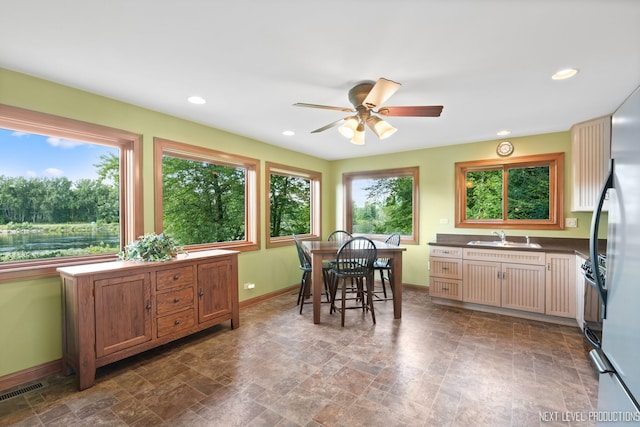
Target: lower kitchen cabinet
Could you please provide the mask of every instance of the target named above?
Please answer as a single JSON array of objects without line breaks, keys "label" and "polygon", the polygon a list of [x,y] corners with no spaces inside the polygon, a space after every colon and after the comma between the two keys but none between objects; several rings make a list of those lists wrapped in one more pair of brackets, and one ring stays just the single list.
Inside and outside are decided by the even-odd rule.
[{"label": "lower kitchen cabinet", "polygon": [[462,300],[462,249],[445,247],[430,246],[430,254],[429,263],[430,277],[429,292],[431,296],[456,300]]},{"label": "lower kitchen cabinet", "polygon": [[492,306],[539,313],[545,313],[544,303],[545,283],[544,266],[545,254],[540,252],[472,249],[463,250],[463,301]]},{"label": "lower kitchen cabinet", "polygon": [[505,308],[540,313],[545,313],[545,266],[537,265],[507,264],[502,264],[502,285],[501,306]]},{"label": "lower kitchen cabinet", "polygon": [[480,248],[473,246],[462,247],[430,245],[429,256],[429,292],[436,303],[544,320],[565,324],[565,319],[577,319],[580,323],[582,316],[576,301],[583,297],[584,284],[579,282],[581,288],[576,290],[576,270],[580,270],[576,262],[576,255],[564,253],[547,253],[540,251]]},{"label": "lower kitchen cabinet", "polygon": [[495,262],[463,260],[463,301],[467,302],[487,305],[492,306],[501,306],[501,263]]},{"label": "lower kitchen cabinet", "polygon": [[63,353],[63,363],[67,371],[76,370],[79,390],[93,385],[97,368],[199,331],[230,319],[232,329],[239,327],[239,312],[237,266],[237,251],[211,250],[179,255],[175,260],[164,262],[150,262],[118,261],[59,268],[62,283]]},{"label": "lower kitchen cabinet", "polygon": [[546,258],[546,314],[551,315],[570,318],[576,318],[576,297],[576,256],[571,254],[561,254],[547,253]]}]

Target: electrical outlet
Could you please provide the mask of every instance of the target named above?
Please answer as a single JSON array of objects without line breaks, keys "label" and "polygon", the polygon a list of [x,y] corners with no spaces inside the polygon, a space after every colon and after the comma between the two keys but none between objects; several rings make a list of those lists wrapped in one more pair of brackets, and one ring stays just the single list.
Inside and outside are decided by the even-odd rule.
[{"label": "electrical outlet", "polygon": [[565,227],[570,228],[577,228],[577,222],[578,222],[577,218],[565,218]]},{"label": "electrical outlet", "polygon": [[439,224],[448,224],[449,222],[448,218],[441,218],[439,222],[441,223]]},{"label": "electrical outlet", "polygon": [[255,288],[255,284],[253,283],[245,283],[244,285],[244,289],[246,290],[250,290]]}]

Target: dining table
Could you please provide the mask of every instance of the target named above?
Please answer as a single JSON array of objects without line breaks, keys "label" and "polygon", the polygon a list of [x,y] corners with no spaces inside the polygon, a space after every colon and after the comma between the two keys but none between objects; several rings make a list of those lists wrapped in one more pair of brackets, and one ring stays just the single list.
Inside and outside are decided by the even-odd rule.
[{"label": "dining table", "polygon": [[[312,269],[311,278],[313,313],[313,320],[314,324],[319,324],[321,315],[321,298],[323,282],[323,260],[335,260],[339,249],[344,242],[334,241],[309,240],[301,242],[304,250],[310,255]],[[391,269],[391,284],[393,296],[394,319],[400,319],[402,314],[402,254],[406,249],[402,247],[389,244],[382,241],[372,240],[375,245],[378,258],[389,258]]]}]

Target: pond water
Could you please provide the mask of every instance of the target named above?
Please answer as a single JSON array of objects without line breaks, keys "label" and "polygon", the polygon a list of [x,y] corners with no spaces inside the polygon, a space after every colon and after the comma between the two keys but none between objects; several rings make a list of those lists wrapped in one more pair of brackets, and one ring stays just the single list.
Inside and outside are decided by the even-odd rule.
[{"label": "pond water", "polygon": [[34,233],[22,233],[8,234],[0,233],[0,253],[5,253],[17,251],[24,251],[28,252],[43,251],[61,249],[80,249],[92,246],[98,246],[102,242],[106,245],[119,247],[120,237],[118,233],[100,232],[90,232],[88,233],[72,233],[56,234]]}]

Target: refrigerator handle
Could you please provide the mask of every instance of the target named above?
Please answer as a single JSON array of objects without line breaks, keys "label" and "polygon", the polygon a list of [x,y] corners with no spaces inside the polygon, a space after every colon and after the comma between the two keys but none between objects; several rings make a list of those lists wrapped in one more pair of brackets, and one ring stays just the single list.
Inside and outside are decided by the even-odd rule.
[{"label": "refrigerator handle", "polygon": [[614,159],[610,159],[610,166],[608,176],[601,190],[597,206],[594,210],[591,223],[590,242],[590,256],[592,265],[595,272],[594,276],[602,305],[602,319],[606,318],[606,313],[607,291],[600,275],[600,268],[598,264],[598,245],[599,223],[602,212],[602,208],[606,197],[607,190],[613,187],[614,165]]},{"label": "refrigerator handle", "polygon": [[600,374],[610,373],[614,373],[615,371],[607,360],[603,357],[600,354],[596,349],[592,349],[589,353],[590,358],[593,363]]}]

